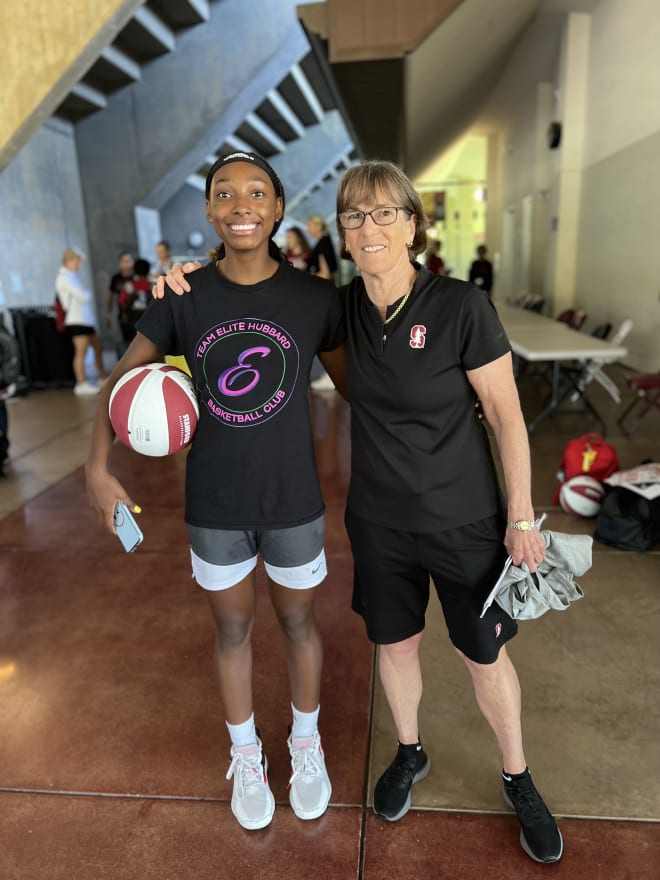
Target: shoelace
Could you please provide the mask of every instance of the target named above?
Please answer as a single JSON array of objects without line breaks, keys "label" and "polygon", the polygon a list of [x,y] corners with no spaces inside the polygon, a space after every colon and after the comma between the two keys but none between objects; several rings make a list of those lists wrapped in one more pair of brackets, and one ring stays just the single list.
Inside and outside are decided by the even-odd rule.
[{"label": "shoelace", "polygon": [[323,768],[319,748],[318,740],[315,738],[313,742],[308,746],[303,748],[296,748],[292,746],[291,751],[292,774],[289,781],[289,788],[296,778],[312,777],[322,773]]},{"label": "shoelace", "polygon": [[521,789],[519,788],[514,791],[514,796],[513,800],[520,818],[525,824],[533,824],[538,821],[547,821],[550,815],[542,800],[536,791],[530,788]]},{"label": "shoelace", "polygon": [[409,785],[415,774],[415,767],[411,761],[398,753],[395,760],[386,772],[385,777],[386,784],[389,786]]},{"label": "shoelace", "polygon": [[238,794],[242,797],[246,789],[256,786],[265,784],[264,768],[262,762],[261,751],[259,750],[256,754],[247,756],[240,752],[236,752],[233,757],[226,776],[227,781],[236,774],[238,781]]}]

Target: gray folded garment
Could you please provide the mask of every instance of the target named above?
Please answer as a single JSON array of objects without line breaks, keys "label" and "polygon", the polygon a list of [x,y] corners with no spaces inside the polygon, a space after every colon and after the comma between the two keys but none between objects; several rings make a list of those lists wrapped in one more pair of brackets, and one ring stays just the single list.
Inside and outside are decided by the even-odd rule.
[{"label": "gray folded garment", "polygon": [[498,590],[485,601],[489,605],[494,599],[502,609],[514,619],[522,620],[538,618],[550,609],[565,611],[571,602],[582,598],[584,594],[580,586],[575,582],[574,577],[583,575],[592,566],[592,536],[574,535],[544,530],[541,533],[546,547],[545,557],[533,575],[524,561],[519,568],[511,564],[506,566],[498,583]]}]

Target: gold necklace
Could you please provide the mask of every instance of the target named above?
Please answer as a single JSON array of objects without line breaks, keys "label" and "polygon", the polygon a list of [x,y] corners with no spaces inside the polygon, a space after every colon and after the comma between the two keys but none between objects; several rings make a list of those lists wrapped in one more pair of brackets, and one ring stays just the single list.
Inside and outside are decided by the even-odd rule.
[{"label": "gold necklace", "polygon": [[393,313],[389,317],[384,320],[383,325],[384,326],[390,322],[398,315],[405,305],[414,287],[414,285],[417,279],[417,272],[415,272],[412,285],[409,291],[403,298]]}]

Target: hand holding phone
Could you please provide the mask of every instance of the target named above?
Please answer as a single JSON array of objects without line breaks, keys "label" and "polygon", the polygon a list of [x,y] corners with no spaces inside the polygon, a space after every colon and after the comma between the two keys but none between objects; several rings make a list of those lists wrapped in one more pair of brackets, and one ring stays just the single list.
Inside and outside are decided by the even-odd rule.
[{"label": "hand holding phone", "polygon": [[126,552],[133,552],[143,540],[143,535],[132,514],[127,505],[120,501],[115,504],[113,519],[116,532]]}]

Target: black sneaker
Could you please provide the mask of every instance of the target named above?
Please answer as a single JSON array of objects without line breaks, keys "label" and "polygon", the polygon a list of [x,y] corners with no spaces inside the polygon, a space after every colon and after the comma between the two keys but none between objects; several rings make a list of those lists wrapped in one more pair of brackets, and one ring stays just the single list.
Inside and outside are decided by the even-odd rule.
[{"label": "black sneaker", "polygon": [[373,809],[375,814],[391,821],[397,821],[405,815],[411,806],[411,791],[413,784],[426,777],[431,770],[431,761],[418,742],[417,746],[410,745],[406,746],[399,744],[397,754],[394,760],[378,781],[375,787]]},{"label": "black sneaker", "polygon": [[563,854],[563,839],[554,819],[534,785],[530,774],[527,769],[524,775],[517,777],[509,776],[503,772],[503,797],[505,802],[515,810],[521,826],[520,840],[523,850],[534,860],[541,863],[557,862]]}]

